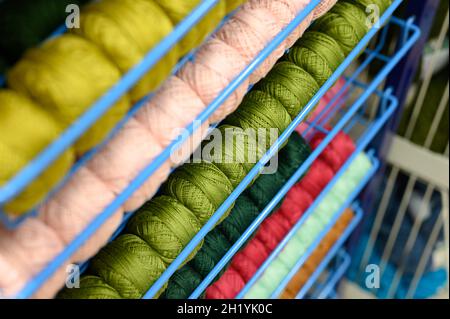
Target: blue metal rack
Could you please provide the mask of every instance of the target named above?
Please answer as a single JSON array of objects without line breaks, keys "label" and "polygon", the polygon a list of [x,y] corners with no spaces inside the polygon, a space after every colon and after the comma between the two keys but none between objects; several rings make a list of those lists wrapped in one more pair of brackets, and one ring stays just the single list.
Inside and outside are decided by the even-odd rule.
[{"label": "blue metal rack", "polygon": [[308,298],[313,299],[333,299],[337,298],[335,290],[338,282],[342,279],[345,274],[351,263],[351,258],[349,254],[342,248],[337,254],[334,261],[334,265],[328,269],[328,274],[326,279],[317,286],[315,288],[313,291],[308,293]]},{"label": "blue metal rack", "polygon": [[[345,230],[341,236],[332,247],[325,257],[297,294],[295,299],[303,299],[307,293],[331,261],[336,255],[341,248],[344,243],[348,238],[359,223],[363,216],[363,212],[359,204],[356,203],[351,206],[355,213],[355,216]],[[341,213],[337,219],[342,215]]]},{"label": "blue metal rack", "polygon": [[[173,31],[154,48],[148,52],[141,62],[124,75],[119,82],[107,92],[97,101],[57,139],[38,155],[10,180],[4,185],[0,187],[0,221],[8,228],[16,227],[27,218],[36,214],[37,208],[19,217],[12,217],[3,211],[3,206],[18,195],[26,187],[31,183],[66,150],[71,146],[104,114],[157,63],[162,59],[167,52],[175,45],[217,4],[220,0],[203,0]],[[151,98],[151,94],[137,102],[123,120],[119,122],[104,141],[85,155],[77,162],[69,173],[49,194],[47,198],[63,186],[79,167],[83,165],[113,137],[133,114]],[[187,61],[194,57],[195,49],[176,64],[172,73],[176,73]],[[49,38],[59,36],[67,30],[63,27],[59,27]]]},{"label": "blue metal rack", "polygon": [[[404,34],[404,45],[399,48],[393,56],[387,57],[381,54],[379,50],[369,51],[365,60],[361,66],[349,79],[349,83],[346,88],[350,87],[351,83],[359,85],[354,79],[375,59],[387,62],[385,66],[370,84],[365,87],[365,91],[343,117],[343,121],[334,128],[319,147],[288,182],[254,222],[247,231],[192,295],[191,298],[197,298],[215,276],[225,265],[225,260],[229,260],[243,243],[245,236],[249,237],[295,182],[308,168],[319,155],[337,133],[356,113],[363,103],[372,93],[418,38],[420,30],[412,24],[412,20],[404,21],[392,17],[390,24],[399,27]],[[271,148],[263,157],[199,232],[144,296],[144,298],[152,298],[168,280],[184,261],[197,245],[212,228],[236,199],[287,139],[295,128],[301,123],[327,91],[376,34],[379,30],[373,27],[331,77],[322,87]],[[100,214],[90,223],[86,229],[69,244],[63,252],[59,255],[18,294],[17,298],[26,298],[30,296],[93,234],[146,180],[169,157],[175,146],[186,140],[189,136],[181,136],[180,140],[175,141],[139,174],[121,194]],[[317,5],[321,1],[313,0],[249,65],[199,116],[187,129],[191,135],[232,93],[282,42],[304,19]],[[69,128],[71,134],[62,136],[50,147],[55,151],[51,152],[44,151],[47,156],[40,156],[13,179],[16,192],[11,188],[10,183],[0,190],[0,203],[4,203],[20,191],[27,182],[38,176],[36,167],[42,171],[46,167],[42,161],[46,159],[47,165],[51,163],[51,155],[56,154],[53,159],[57,157],[57,150],[64,145],[69,146],[79,136]],[[381,23],[385,24],[403,0],[396,0],[381,18]],[[146,73],[140,68],[151,65],[147,58],[137,67],[130,72],[135,76]],[[95,122],[94,115],[87,116],[88,112],[75,125],[79,128],[89,128],[86,124],[79,123],[91,118],[91,124]],[[216,1],[203,1],[202,7],[207,13],[206,7],[211,8]],[[117,85],[111,98],[108,93],[103,100],[112,101],[117,95]],[[310,124],[319,128],[323,119]],[[193,14],[186,20],[192,22],[197,15]],[[380,126],[376,125],[371,128],[374,134]],[[394,99],[386,95],[387,101],[393,103]],[[101,109],[102,104],[96,103],[94,107]],[[387,118],[390,114],[386,111],[383,115]],[[67,138],[72,136],[72,142],[68,142]],[[36,164],[39,158],[41,165]],[[139,108],[139,104],[132,109]]]}]

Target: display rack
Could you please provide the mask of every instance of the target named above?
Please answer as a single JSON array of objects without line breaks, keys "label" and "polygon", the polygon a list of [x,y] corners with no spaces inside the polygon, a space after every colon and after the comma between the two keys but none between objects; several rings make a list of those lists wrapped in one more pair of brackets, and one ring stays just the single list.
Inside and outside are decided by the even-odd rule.
[{"label": "display rack", "polygon": [[[172,263],[143,297],[153,298],[219,220],[286,141],[295,129],[311,112],[316,104],[359,56],[365,49],[364,58],[357,68],[349,74],[345,85],[324,110],[314,121],[308,122],[309,127],[305,134],[318,130],[326,133],[324,140],[286,183],[239,239],[191,295],[190,298],[198,298],[217,275],[228,263],[231,259],[296,182],[307,170],[340,130],[349,130],[356,122],[365,126],[365,133],[358,139],[356,151],[320,196],[329,189],[357,154],[364,151],[375,136],[392,115],[397,105],[397,101],[390,90],[381,91],[377,89],[389,73],[419,38],[420,32],[419,28],[413,24],[413,19],[402,20],[391,16],[403,0],[395,0],[380,19],[380,24],[384,26],[379,35],[376,47],[370,50],[365,50],[369,42],[379,33],[380,29],[374,26],[369,31],[277,140],[267,152]],[[0,189],[0,208],[15,196],[49,166],[63,151],[69,147],[90,127],[179,40],[216,4],[219,0],[205,0],[183,21],[175,28],[173,32],[146,56],[143,61],[128,73],[54,142],[31,162],[9,182]],[[189,135],[184,134],[170,144],[165,150],[146,166],[119,196],[107,207],[55,258],[38,274],[27,285],[16,297],[21,298],[28,298],[60,268],[150,176],[155,172],[186,139],[210,117],[214,112],[292,32],[314,9],[321,1],[312,0],[310,4],[283,30],[254,59],[187,128]],[[401,40],[394,53],[388,56],[382,53],[387,34],[394,27]],[[336,213],[336,217],[358,197],[359,193],[378,166],[377,154],[369,153],[373,165],[371,170],[359,187],[346,202],[346,206]],[[381,100],[376,118],[368,122],[364,116],[367,105],[366,100],[375,95]],[[299,228],[306,218],[302,217],[253,278],[258,277],[284,246],[294,231]],[[329,130],[324,126],[342,107],[342,106],[357,89],[363,92],[341,113],[339,121]],[[374,61],[382,63],[382,67],[368,84],[361,83],[358,78]],[[0,211],[0,220],[10,227],[15,227],[26,218],[36,213],[35,210],[19,219],[11,220],[5,213]],[[109,136],[110,139],[120,128],[152,95],[137,103]],[[105,144],[103,143],[83,157],[74,167],[65,180],[96,153]],[[195,50],[179,62],[174,71],[178,70],[186,61],[195,57]],[[306,253],[289,274],[293,275],[306,259]],[[122,224],[113,237],[118,235],[132,214],[128,212]],[[338,241],[341,246],[354,227],[350,230]],[[330,295],[333,288],[324,289],[320,296]],[[351,226],[361,218],[361,214],[356,214]],[[276,297],[282,290],[281,284],[272,297]],[[317,200],[304,216],[308,216]],[[327,254],[328,262],[334,256]],[[248,288],[245,288],[238,297],[242,296]],[[288,276],[283,282],[284,287],[288,280]],[[335,103],[341,97],[343,102]],[[332,250],[335,256],[338,248]],[[255,278],[246,286],[250,287]]]}]

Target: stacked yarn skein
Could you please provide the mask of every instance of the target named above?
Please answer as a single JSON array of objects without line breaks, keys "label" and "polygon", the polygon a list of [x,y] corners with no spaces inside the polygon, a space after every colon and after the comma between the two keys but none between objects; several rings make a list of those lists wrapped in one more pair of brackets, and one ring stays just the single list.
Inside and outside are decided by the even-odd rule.
[{"label": "stacked yarn skein", "polygon": [[[279,152],[278,169],[274,174],[261,175],[237,200],[229,216],[217,227],[206,236],[203,246],[195,257],[172,276],[162,297],[170,299],[183,299],[187,298],[210,272],[234,243],[259,214],[261,210],[261,204],[275,195],[277,191],[288,179],[310,154],[309,148],[305,141],[295,132],[290,138],[285,148]],[[254,188],[264,190],[260,193],[250,192]],[[255,196],[258,196],[255,201]]]},{"label": "stacked yarn skein", "polygon": [[[298,221],[314,200],[331,180],[336,173],[328,163],[329,153],[334,154],[338,153],[341,167],[354,150],[354,144],[348,136],[340,132],[330,143],[321,154],[319,158],[314,161],[311,167],[301,180],[300,182],[293,186],[286,196],[279,209],[263,222],[252,240],[238,253],[234,257],[229,268],[225,272],[219,280],[208,288],[206,292],[206,298],[215,299],[221,299],[234,298],[239,293],[278,244]],[[319,145],[316,143],[310,143],[313,150]],[[314,136],[313,140],[323,137],[321,134]]]}]

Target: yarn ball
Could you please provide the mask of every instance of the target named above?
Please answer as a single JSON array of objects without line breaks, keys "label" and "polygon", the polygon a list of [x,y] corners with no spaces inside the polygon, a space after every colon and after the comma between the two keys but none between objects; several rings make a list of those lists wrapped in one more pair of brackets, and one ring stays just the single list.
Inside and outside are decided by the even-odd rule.
[{"label": "yarn ball", "polygon": [[214,163],[229,179],[233,187],[237,187],[263,155],[263,149],[258,146],[255,134],[252,132],[245,131],[241,128],[228,125],[222,125],[212,131],[210,135],[204,142],[202,149],[202,157],[205,161]]},{"label": "yarn ball", "polygon": [[130,234],[125,234],[120,236],[104,247],[91,261],[88,270],[89,274],[93,274],[102,278],[105,283],[112,287],[119,293],[121,297],[128,299],[139,299],[147,292],[150,287],[159,277],[166,268],[158,253],[137,236]]},{"label": "yarn ball", "polygon": [[[12,65],[22,54],[25,50],[38,44],[46,38],[64,22],[68,15],[66,8],[69,4],[82,5],[89,0],[4,0],[0,2],[0,51],[6,65]],[[0,74],[3,72],[0,67]]]},{"label": "yarn ball", "polygon": [[[7,79],[8,85],[15,90],[30,97],[56,117],[62,126],[66,127],[71,124],[120,79],[120,72],[96,46],[78,36],[70,34],[65,34],[59,37],[49,40],[39,47],[28,51],[20,61],[8,71]],[[82,154],[103,140],[109,132],[124,115],[130,106],[128,95],[125,95],[90,128],[76,143],[75,147],[78,154]]]},{"label": "yarn ball", "polygon": [[[90,224],[115,198],[114,193],[108,189],[106,185],[88,169],[85,167],[80,167],[67,183],[39,209],[39,219],[52,228],[62,240],[66,246]],[[71,257],[71,262],[83,262],[97,253],[99,249],[105,245],[111,236],[120,224],[123,217],[123,209],[121,208],[110,217],[106,221]]]},{"label": "yarn ball", "polygon": [[[162,148],[150,132],[134,118],[130,118],[116,135],[87,163],[87,167],[103,181],[114,194],[119,195],[144,168],[158,155],[162,152]],[[149,180],[140,188],[125,202],[124,207],[125,211],[133,211],[141,206],[156,193],[159,187],[166,179],[169,173],[170,167],[170,163],[166,162],[149,178]]]},{"label": "yarn ball", "polygon": [[[266,151],[290,124],[291,120],[290,116],[284,107],[277,99],[262,91],[253,90],[245,96],[243,101],[238,109],[232,114],[225,119],[224,123],[243,128],[244,130],[251,129],[257,130],[258,140],[258,145],[264,145],[264,138],[265,140]],[[261,130],[263,130],[263,134],[259,134]]]},{"label": "yarn ball", "polygon": [[230,283],[219,287],[215,285],[209,287],[206,292],[206,299],[229,299],[228,295],[235,296],[239,293],[240,289],[236,289],[236,287],[244,287],[245,283],[242,278],[236,270],[230,267],[229,271],[225,272],[223,276],[219,279],[224,282]]},{"label": "yarn ball", "polygon": [[241,5],[247,1],[245,0],[225,0],[226,6],[226,13],[229,13],[233,11],[239,7]]},{"label": "yarn ball", "polygon": [[[214,71],[226,80],[228,84],[234,80],[245,68],[247,65],[244,59],[237,50],[224,42],[216,38],[209,39],[203,46],[202,45],[196,54],[196,58],[195,63],[201,64],[210,70]],[[218,122],[234,111],[238,106],[247,91],[248,85],[249,83],[247,78],[238,88],[236,92],[237,95],[235,99],[230,99],[216,110],[211,117],[211,122]],[[197,92],[203,92],[203,87],[195,86],[200,90]],[[208,99],[207,101],[213,101]]]},{"label": "yarn ball", "polygon": [[313,12],[314,15],[313,18],[315,20],[319,18],[329,11],[338,1],[336,0],[321,0],[319,4],[316,7]]},{"label": "yarn ball", "polygon": [[297,170],[310,155],[312,151],[311,148],[301,135],[296,132],[291,134],[288,142],[284,148],[278,153],[280,160],[283,164],[289,164],[285,166],[290,168],[285,176],[286,178],[290,178],[293,173]]},{"label": "yarn ball", "polygon": [[332,37],[337,41],[345,55],[348,55],[361,40],[369,30],[366,24],[366,15],[360,8],[349,3],[343,2],[338,2],[332,9],[332,10],[314,23],[312,30],[320,31]]},{"label": "yarn ball", "polygon": [[316,159],[313,163],[310,168],[309,172],[303,178],[300,182],[301,187],[306,190],[309,194],[315,198],[320,194],[325,186],[330,182],[334,175],[334,171],[327,165],[327,163],[320,159]]},{"label": "yarn ball", "polygon": [[112,287],[107,284],[102,278],[95,276],[91,275],[87,275],[80,278],[80,284],[79,288],[65,289],[60,292],[57,297],[59,299],[122,299],[119,293]]},{"label": "yarn ball", "polygon": [[[4,185],[32,160],[46,147],[56,139],[61,132],[61,128],[51,115],[27,98],[11,90],[0,90],[0,152],[3,156],[0,156],[0,186]],[[74,151],[70,148],[64,152],[37,178],[31,183],[16,197],[4,206],[6,213],[13,215],[19,215],[26,212],[42,201],[50,190],[60,182],[69,170],[74,161]]]},{"label": "yarn ball", "polygon": [[[200,229],[201,227],[200,223],[194,214],[188,209],[175,199],[167,196],[159,196],[146,203],[143,207],[141,207],[128,223],[126,231],[141,238],[154,250],[158,253],[165,264],[170,264],[181,252],[184,248]],[[201,244],[191,253],[191,257],[195,255],[202,244]]]},{"label": "yarn ball", "polygon": [[373,11],[367,9],[371,7],[369,6],[374,6],[374,5],[378,7],[380,13],[382,13],[392,4],[392,0],[345,0],[350,3],[351,3],[360,7],[360,9],[369,14]]},{"label": "yarn ball", "polygon": [[1,297],[4,298],[11,298],[15,295],[20,292],[20,291],[26,284],[29,278],[29,276],[13,266],[10,262],[7,257],[0,253],[0,286],[2,290]]},{"label": "yarn ball", "polygon": [[276,64],[266,77],[255,86],[255,89],[263,91],[273,96],[281,102],[293,120],[319,89],[319,86],[312,76],[304,70],[293,63],[287,61],[283,61]]},{"label": "yarn ball", "polygon": [[252,259],[247,258],[245,254],[244,255],[242,251],[238,253],[233,257],[233,258],[231,266],[237,271],[244,280],[246,282],[248,282],[256,272],[258,269],[258,267]]},{"label": "yarn ball", "polygon": [[[210,105],[229,84],[230,82],[225,76],[202,64],[197,62],[187,62],[179,72],[178,77],[186,83],[193,89],[203,102],[206,105]],[[209,118],[211,123],[215,123],[220,121],[233,110],[238,106],[248,89],[248,79],[246,79],[222,104]]]},{"label": "yarn ball", "polygon": [[[219,24],[225,15],[226,13],[226,5],[225,0],[219,0],[215,6],[189,31],[179,43],[180,51],[180,56],[182,56],[192,49],[198,46]],[[172,21],[174,25],[178,24],[196,8],[201,2],[200,0],[176,0],[171,1],[163,0],[154,0],[164,11]],[[158,19],[154,21],[160,21]]]},{"label": "yarn ball", "polygon": [[[233,190],[233,186],[224,173],[212,163],[200,162],[202,163],[187,163],[176,169],[169,177],[169,178],[162,188],[162,193],[171,196],[175,198],[194,213],[200,221],[201,225],[205,224],[230,194]],[[222,219],[227,216],[232,207],[232,205],[223,216]]]},{"label": "yarn ball", "polygon": [[169,280],[167,288],[161,296],[162,299],[186,299],[190,293],[194,291],[202,281],[202,276],[196,272],[197,271],[188,265],[185,266],[176,271]]},{"label": "yarn ball", "polygon": [[[145,55],[173,30],[172,22],[160,7],[155,2],[144,0],[110,0],[94,2],[84,7],[80,16],[80,27],[71,29],[72,32],[85,38],[99,46],[106,55],[115,63],[122,73],[125,73],[140,62]],[[170,74],[173,67],[177,62],[179,56],[176,45],[142,78],[130,92],[132,100],[136,101],[143,97],[153,90]]]},{"label": "yarn ball", "polygon": [[314,199],[305,189],[296,184],[290,190],[278,211],[293,226],[301,217],[312,204]]},{"label": "yarn ball", "polygon": [[294,63],[305,70],[314,77],[319,86],[323,85],[343,61],[345,57],[338,43],[331,37],[323,33],[315,31],[309,31],[304,34],[284,58]]}]

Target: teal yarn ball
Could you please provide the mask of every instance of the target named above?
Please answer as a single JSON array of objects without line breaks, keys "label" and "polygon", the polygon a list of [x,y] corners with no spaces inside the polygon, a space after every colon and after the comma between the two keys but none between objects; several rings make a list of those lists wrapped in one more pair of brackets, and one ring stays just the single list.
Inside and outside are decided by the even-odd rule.
[{"label": "teal yarn ball", "polygon": [[213,163],[218,168],[228,177],[233,187],[237,187],[263,155],[263,148],[258,147],[257,139],[256,135],[242,129],[243,128],[227,125],[221,125],[212,132],[210,136],[203,142],[202,153],[203,160]]},{"label": "teal yarn ball", "polygon": [[101,277],[107,284],[115,289],[123,298],[130,299],[138,299],[142,297],[165,270],[166,266],[157,252],[150,247],[145,241],[134,235],[130,234],[124,234],[114,240],[106,246],[91,260],[88,272]]},{"label": "teal yarn ball", "polygon": [[323,33],[315,31],[308,31],[303,36],[288,53],[285,57],[285,59],[294,63],[308,72],[315,80],[321,86],[330,78],[333,73],[345,59],[345,56],[339,44],[331,37]]},{"label": "teal yarn ball", "polygon": [[161,296],[161,299],[186,299],[200,284],[203,279],[201,275],[197,273],[195,269],[194,269],[188,264],[176,271],[170,279],[167,288]]},{"label": "teal yarn ball", "polygon": [[[167,181],[162,188],[162,193],[177,199],[181,203],[196,215],[202,225],[204,225],[216,211],[225,200],[233,192],[233,186],[224,173],[212,163],[203,162],[199,163],[187,163],[176,169],[169,177]],[[223,216],[222,219],[226,217],[232,208],[232,205]]]},{"label": "teal yarn ball", "polygon": [[367,18],[364,12],[358,7],[349,3],[343,2],[338,2],[329,13],[326,14],[315,22],[312,28],[314,30],[322,32],[334,38],[340,46],[345,55],[347,55],[352,51],[365,35],[368,31]]},{"label": "teal yarn ball", "polygon": [[67,288],[63,290],[57,295],[57,299],[123,299],[120,295],[115,289],[104,282],[102,278],[96,276],[89,275],[83,276],[80,280],[79,288]]},{"label": "teal yarn ball", "polygon": [[283,131],[287,128],[291,121],[290,115],[279,101],[275,98],[264,92],[255,90],[247,94],[244,98],[239,108],[233,113],[225,119],[224,123],[234,126],[240,127],[245,130],[250,129],[254,129],[258,138],[258,145],[264,148],[264,152],[268,149]]},{"label": "teal yarn ball", "polygon": [[[138,211],[128,223],[126,231],[139,237],[145,241],[151,248],[157,251],[164,263],[169,264],[178,256],[185,247],[201,228],[201,224],[197,218],[193,213],[174,198],[166,196],[159,196],[148,202],[142,207]],[[201,247],[201,243],[191,254],[193,257]]]},{"label": "teal yarn ball", "polygon": [[304,70],[293,63],[288,61],[282,61],[277,63],[264,79],[263,79],[255,86],[255,90],[266,92],[280,101],[283,105],[293,120],[307,104],[319,89],[319,86],[313,77]]}]

